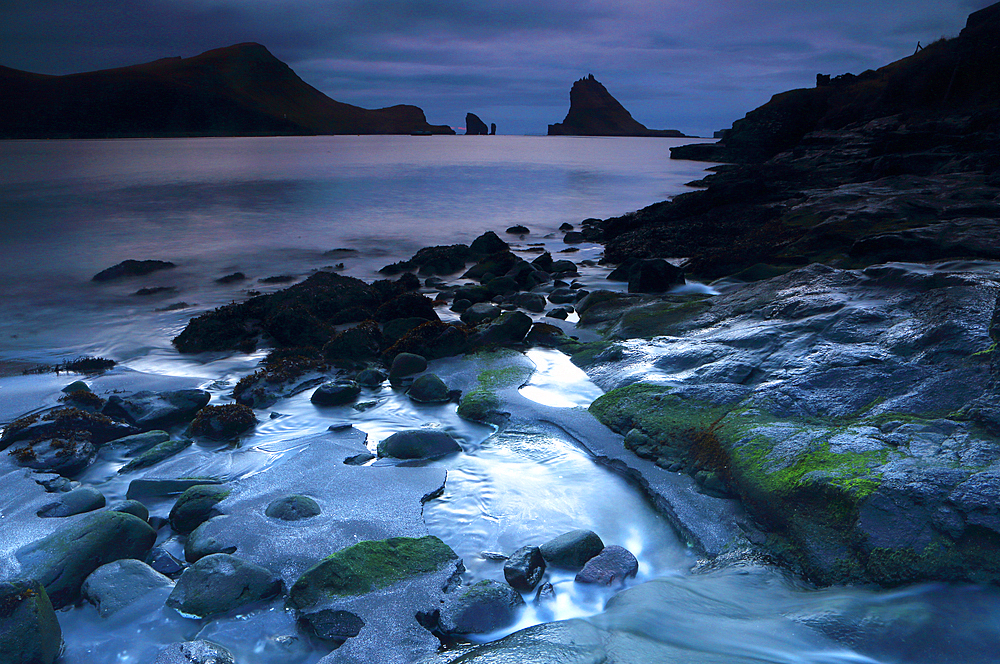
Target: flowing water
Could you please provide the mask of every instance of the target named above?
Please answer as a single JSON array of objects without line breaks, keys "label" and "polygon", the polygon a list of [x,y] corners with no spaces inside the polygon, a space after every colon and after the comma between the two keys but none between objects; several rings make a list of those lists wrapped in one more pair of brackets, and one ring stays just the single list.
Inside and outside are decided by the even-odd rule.
[{"label": "flowing water", "polygon": [[[600,139],[505,137],[319,137],[297,138],[0,142],[0,370],[0,422],[54,403],[59,389],[73,379],[52,374],[21,376],[13,368],[86,355],[111,356],[123,365],[106,380],[106,389],[138,389],[146,375],[212,391],[214,402],[226,402],[237,379],[253,371],[262,354],[179,356],[168,343],[192,315],[255,291],[269,292],[285,286],[259,282],[279,274],[300,279],[317,269],[343,263],[343,273],[371,280],[382,265],[406,258],[422,246],[470,241],[484,231],[522,224],[532,229],[526,237],[504,236],[527,258],[539,243],[555,253],[564,250],[559,224],[621,214],[684,191],[682,183],[702,177],[705,165],[667,160],[671,139]],[[234,480],[253,476],[291,458],[301,438],[347,422],[367,433],[370,448],[395,431],[434,422],[461,442],[463,452],[430,464],[449,470],[445,492],[425,505],[424,522],[465,560],[467,580],[502,579],[501,565],[482,553],[509,551],[569,529],[588,528],[636,553],[641,565],[627,610],[616,610],[611,591],[582,589],[567,575],[553,575],[557,601],[526,610],[518,624],[488,640],[532,624],[583,616],[601,629],[636,635],[695,661],[822,662],[989,662],[1000,631],[1000,597],[991,587],[928,585],[888,592],[863,589],[812,590],[769,570],[691,573],[697,560],[635,486],[595,462],[558,430],[500,430],[458,419],[454,405],[419,406],[387,386],[363,394],[371,409],[315,408],[303,392],[257,414],[261,424],[235,448],[195,445],[165,463],[183,474]],[[64,662],[147,662],[161,645],[198,636],[226,644],[243,663],[314,662],[326,651],[273,636],[296,631],[292,618],[277,605],[253,613],[204,623],[179,616],[157,594],[125,615],[103,620],[89,604],[59,613],[67,648]],[[536,370],[520,394],[555,408],[584,408],[602,392],[557,351],[529,351]],[[111,503],[123,499],[129,482],[116,472],[126,459],[109,447],[79,480],[99,488]],[[89,281],[93,274],[126,258],[171,260],[178,267],[144,277],[102,284]],[[608,288],[606,269],[591,264],[582,270],[581,282]],[[597,262],[601,247],[586,243],[561,257]],[[149,298],[134,294],[139,288],[158,286],[175,289]],[[224,285],[215,279],[240,270],[248,280]],[[150,503],[151,513],[166,516],[170,502]],[[4,525],[8,543],[25,536]],[[160,543],[180,554],[180,540]],[[0,560],[0,572],[10,570],[10,560]],[[447,372],[449,359],[434,366]]]}]

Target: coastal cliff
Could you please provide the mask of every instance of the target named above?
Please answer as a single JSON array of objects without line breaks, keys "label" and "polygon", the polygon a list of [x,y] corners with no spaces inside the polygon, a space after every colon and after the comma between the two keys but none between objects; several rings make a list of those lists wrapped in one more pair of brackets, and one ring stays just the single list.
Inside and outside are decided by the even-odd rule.
[{"label": "coastal cliff", "polygon": [[168,58],[134,66],[61,76],[48,76],[0,67],[0,93],[6,101],[0,108],[0,138],[90,138],[269,135],[454,133],[449,127],[429,125],[421,108],[404,104],[372,111],[336,101],[309,85],[260,44],[246,43],[213,50],[190,58]]},{"label": "coastal cliff", "polygon": [[570,95],[570,110],[562,123],[548,125],[548,135],[591,136],[678,137],[685,137],[682,133],[676,130],[652,130],[635,120],[619,101],[612,96],[605,87],[591,75],[573,83]]}]

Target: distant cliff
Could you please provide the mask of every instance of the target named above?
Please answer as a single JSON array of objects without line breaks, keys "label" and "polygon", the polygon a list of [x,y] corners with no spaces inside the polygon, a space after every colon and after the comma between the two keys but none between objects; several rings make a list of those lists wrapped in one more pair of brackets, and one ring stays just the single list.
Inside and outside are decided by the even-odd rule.
[{"label": "distant cliff", "polygon": [[489,135],[490,131],[486,124],[476,115],[472,113],[467,113],[466,120],[466,135]]},{"label": "distant cliff", "polygon": [[548,125],[548,135],[603,136],[628,136],[685,137],[681,132],[674,130],[651,130],[634,119],[628,111],[591,74],[586,78],[580,79],[573,84],[570,94],[570,110],[562,123]]},{"label": "distant cliff", "polygon": [[449,127],[429,125],[421,108],[404,104],[372,111],[336,101],[306,83],[260,44],[246,43],[209,51],[191,58],[169,58],[135,66],[62,76],[47,76],[0,67],[0,138],[75,138],[268,135],[454,133]]}]

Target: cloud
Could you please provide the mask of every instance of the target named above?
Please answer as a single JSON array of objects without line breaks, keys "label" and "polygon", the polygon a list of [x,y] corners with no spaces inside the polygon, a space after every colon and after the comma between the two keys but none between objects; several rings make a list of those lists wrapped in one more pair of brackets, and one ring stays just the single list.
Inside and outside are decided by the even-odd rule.
[{"label": "cloud", "polygon": [[432,122],[459,125],[470,110],[511,133],[544,133],[546,124],[563,120],[572,80],[593,72],[643,124],[701,133],[726,125],[781,90],[811,85],[817,73],[839,73],[877,67],[911,53],[916,43],[959,32],[969,12],[991,4],[983,0],[816,0],[807,3],[784,0],[496,0],[154,0],[6,0],[0,12],[0,64],[26,70],[58,74],[131,64],[174,55],[189,56],[220,46],[247,41],[261,42],[307,81],[336,99],[372,108],[409,102],[423,107]]}]

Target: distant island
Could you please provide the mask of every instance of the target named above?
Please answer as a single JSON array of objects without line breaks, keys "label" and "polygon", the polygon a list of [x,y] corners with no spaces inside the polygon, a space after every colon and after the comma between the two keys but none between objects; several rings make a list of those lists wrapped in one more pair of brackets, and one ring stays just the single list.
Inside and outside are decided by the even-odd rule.
[{"label": "distant island", "polygon": [[134,66],[53,77],[0,66],[0,96],[5,100],[0,109],[0,138],[91,138],[363,134],[454,134],[450,127],[429,124],[421,108],[402,104],[373,111],[334,100],[303,81],[293,70],[258,43],[245,43],[209,51],[190,58],[168,58]]},{"label": "distant island", "polygon": [[621,103],[611,95],[605,87],[591,75],[574,82],[570,94],[570,109],[563,122],[548,125],[548,135],[583,136],[684,137],[686,136],[678,130],[652,130],[634,119]]}]

